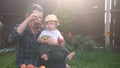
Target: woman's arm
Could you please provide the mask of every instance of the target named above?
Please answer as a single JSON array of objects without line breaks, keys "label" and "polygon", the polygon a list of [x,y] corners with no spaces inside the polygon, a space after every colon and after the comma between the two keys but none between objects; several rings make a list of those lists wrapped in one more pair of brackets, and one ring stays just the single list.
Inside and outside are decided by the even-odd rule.
[{"label": "woman's arm", "polygon": [[33,13],[27,17],[19,26],[17,29],[17,32],[20,34],[22,34],[25,29],[30,22],[32,22],[32,20],[36,19],[38,15],[37,13]]},{"label": "woman's arm", "polygon": [[17,29],[19,25],[18,23],[13,29],[11,33],[8,37],[8,41],[9,43],[16,42],[21,38],[21,36],[17,31]]}]

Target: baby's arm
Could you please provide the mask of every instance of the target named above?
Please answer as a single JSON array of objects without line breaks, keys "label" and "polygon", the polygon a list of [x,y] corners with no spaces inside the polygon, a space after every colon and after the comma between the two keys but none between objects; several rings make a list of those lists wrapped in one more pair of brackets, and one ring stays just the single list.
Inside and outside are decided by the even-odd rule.
[{"label": "baby's arm", "polygon": [[64,45],[65,41],[63,37],[58,37],[58,40],[57,40],[59,44],[60,45]]},{"label": "baby's arm", "polygon": [[64,38],[59,37],[58,40],[53,39],[55,38],[49,37],[46,38],[40,37],[38,39],[39,44],[40,43],[51,45],[53,46],[64,45],[64,41],[65,43]]},{"label": "baby's arm", "polygon": [[60,45],[64,45],[65,41],[64,38],[60,32],[58,30],[58,40],[57,40],[59,44]]},{"label": "baby's arm", "polygon": [[57,46],[59,45],[58,41],[51,37],[49,37],[48,40],[48,45]]}]

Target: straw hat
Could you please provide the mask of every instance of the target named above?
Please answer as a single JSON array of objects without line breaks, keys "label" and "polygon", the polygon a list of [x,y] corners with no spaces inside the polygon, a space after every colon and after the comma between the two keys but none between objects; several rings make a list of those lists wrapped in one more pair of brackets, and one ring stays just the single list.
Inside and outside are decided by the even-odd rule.
[{"label": "straw hat", "polygon": [[54,21],[58,24],[56,25],[59,25],[59,21],[56,16],[55,14],[50,14],[46,16],[44,22],[45,23],[49,21]]}]

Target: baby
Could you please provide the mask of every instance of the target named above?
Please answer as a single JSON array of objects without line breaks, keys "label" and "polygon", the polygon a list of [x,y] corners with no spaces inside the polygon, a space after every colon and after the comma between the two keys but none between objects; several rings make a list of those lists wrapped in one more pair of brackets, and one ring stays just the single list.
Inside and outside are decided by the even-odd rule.
[{"label": "baby", "polygon": [[[55,50],[63,50],[63,52],[68,59],[70,60],[74,57],[75,53],[76,52],[72,52],[70,53],[66,47],[64,45],[65,41],[63,37],[57,28],[56,28],[59,24],[59,22],[56,16],[57,15],[51,14],[46,16],[43,25],[44,23],[45,29],[41,32],[40,36],[39,34],[38,42],[41,43],[40,48],[41,58],[47,61],[48,59],[48,55],[49,57],[48,51],[52,49],[49,47],[53,46],[57,49]],[[51,38],[55,40],[56,42],[56,44],[54,45],[48,45],[47,43],[49,39],[50,38]]]}]

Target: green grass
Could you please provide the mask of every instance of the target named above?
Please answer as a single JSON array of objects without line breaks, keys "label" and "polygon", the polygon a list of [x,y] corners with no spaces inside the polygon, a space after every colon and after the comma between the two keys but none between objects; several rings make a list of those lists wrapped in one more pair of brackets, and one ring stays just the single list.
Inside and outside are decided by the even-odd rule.
[{"label": "green grass", "polygon": [[0,56],[0,68],[18,68],[16,67],[15,58],[15,53],[13,52],[9,53],[1,55]]},{"label": "green grass", "polygon": [[[95,50],[97,51],[90,52],[86,52],[76,51],[76,56],[72,59],[74,60],[68,61],[67,62],[71,67],[72,68],[120,68],[120,54],[118,53],[116,53],[104,50]],[[0,55],[0,68],[17,68],[15,62],[15,53],[9,53],[5,55]]]},{"label": "green grass", "polygon": [[111,52],[110,51],[102,50],[97,50],[99,51],[89,52],[81,52],[77,51],[76,53],[77,53],[75,57],[72,61],[68,61],[68,62],[71,66],[71,68],[79,68],[77,67],[82,68],[120,68],[120,54]]}]

